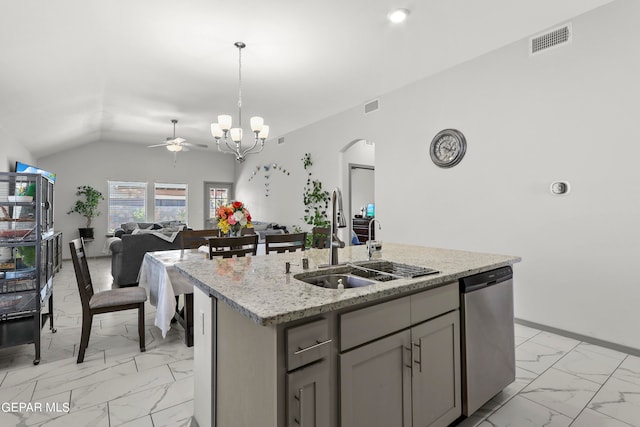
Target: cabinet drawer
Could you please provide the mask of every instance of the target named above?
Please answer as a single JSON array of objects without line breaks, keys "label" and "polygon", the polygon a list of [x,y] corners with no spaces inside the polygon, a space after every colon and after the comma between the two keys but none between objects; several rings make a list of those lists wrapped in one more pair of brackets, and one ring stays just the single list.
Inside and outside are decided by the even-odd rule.
[{"label": "cabinet drawer", "polygon": [[457,281],[453,283],[440,287],[422,292],[417,294],[411,295],[411,324],[415,324],[438,316],[455,309],[459,308],[459,287]]},{"label": "cabinet drawer", "polygon": [[410,297],[405,297],[383,303],[344,314],[340,316],[340,350],[342,351],[373,340],[396,331],[409,327],[411,322],[410,315]]},{"label": "cabinet drawer", "polygon": [[286,334],[287,371],[290,371],[299,367],[321,359],[329,354],[331,343],[329,336],[328,320],[324,319],[321,319],[299,326],[288,328]]}]

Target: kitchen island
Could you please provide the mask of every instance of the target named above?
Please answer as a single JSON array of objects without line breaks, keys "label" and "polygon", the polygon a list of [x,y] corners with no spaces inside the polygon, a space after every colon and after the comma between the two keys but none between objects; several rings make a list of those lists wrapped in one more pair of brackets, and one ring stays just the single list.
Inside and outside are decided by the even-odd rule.
[{"label": "kitchen island", "polygon": [[[300,253],[178,263],[175,268],[194,283],[194,372],[196,379],[193,416],[200,426],[256,426],[315,425],[319,426],[398,425],[446,425],[460,416],[460,340],[458,279],[519,262],[519,257],[402,245],[384,244],[382,259],[439,270],[437,274],[413,278],[405,278],[344,290],[326,289],[295,279],[300,273],[311,274],[321,265],[328,263],[329,250],[308,250],[303,253],[309,259],[310,269],[303,272]],[[352,246],[340,250],[340,262],[358,262],[367,258],[365,246]],[[291,273],[285,273],[285,262],[291,263]]]}]

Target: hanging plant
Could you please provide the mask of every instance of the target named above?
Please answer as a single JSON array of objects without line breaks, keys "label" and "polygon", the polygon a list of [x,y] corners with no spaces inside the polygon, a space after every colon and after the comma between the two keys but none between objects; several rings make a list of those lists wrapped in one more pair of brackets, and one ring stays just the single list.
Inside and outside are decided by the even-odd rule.
[{"label": "hanging plant", "polygon": [[331,196],[329,192],[324,189],[321,181],[312,179],[312,173],[310,169],[313,164],[310,153],[306,153],[302,159],[304,168],[307,172],[307,179],[303,193],[303,200],[305,207],[303,219],[306,223],[315,227],[328,227],[330,224],[327,213]]}]

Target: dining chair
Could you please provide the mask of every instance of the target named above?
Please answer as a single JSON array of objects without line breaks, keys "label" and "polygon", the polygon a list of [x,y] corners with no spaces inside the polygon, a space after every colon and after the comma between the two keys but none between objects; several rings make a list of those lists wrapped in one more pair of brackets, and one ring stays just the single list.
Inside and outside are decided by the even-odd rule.
[{"label": "dining chair", "polygon": [[312,232],[312,238],[311,247],[314,248],[322,249],[330,247],[330,227],[313,227]]},{"label": "dining chair", "polygon": [[103,313],[134,309],[138,309],[138,326],[140,350],[145,353],[144,305],[147,298],[146,289],[139,287],[118,288],[95,293],[88,265],[83,238],[71,240],[69,244],[82,306],[82,325],[81,340],[77,360],[78,364],[83,362],[90,335],[92,323],[94,315]]},{"label": "dining chair", "polygon": [[266,253],[275,252],[279,253],[290,252],[294,252],[298,249],[305,250],[307,232],[300,232],[302,233],[281,234],[265,235]]},{"label": "dining chair", "polygon": [[211,260],[215,256],[220,256],[224,258],[230,258],[234,256],[242,257],[248,254],[257,255],[258,239],[258,235],[256,234],[247,235],[238,237],[221,237],[209,239],[209,255]]},{"label": "dining chair", "polygon": [[200,247],[208,244],[208,239],[214,237],[219,237],[220,233],[220,229],[203,229],[201,230],[184,230],[180,232],[180,241],[181,249],[196,249]]}]

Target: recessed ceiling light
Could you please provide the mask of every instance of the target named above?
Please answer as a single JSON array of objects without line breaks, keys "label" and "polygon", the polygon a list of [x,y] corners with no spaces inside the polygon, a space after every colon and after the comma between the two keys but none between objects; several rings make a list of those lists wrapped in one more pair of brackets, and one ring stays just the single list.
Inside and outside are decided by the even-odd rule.
[{"label": "recessed ceiling light", "polygon": [[405,20],[409,14],[409,10],[405,9],[397,9],[389,13],[388,18],[392,23],[400,23],[404,21],[406,21]]}]

